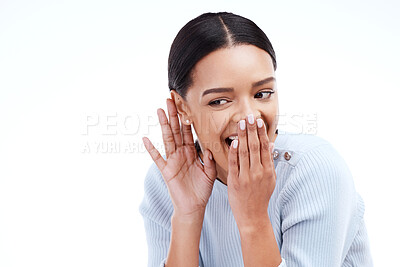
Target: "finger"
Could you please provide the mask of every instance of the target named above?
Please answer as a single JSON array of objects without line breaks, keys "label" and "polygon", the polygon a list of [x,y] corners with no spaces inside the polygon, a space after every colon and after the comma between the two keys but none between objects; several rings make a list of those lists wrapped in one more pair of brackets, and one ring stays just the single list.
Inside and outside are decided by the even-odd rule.
[{"label": "finger", "polygon": [[204,166],[204,170],[207,176],[214,182],[216,178],[217,174],[215,161],[213,160],[212,153],[208,150],[206,150],[206,151],[203,158]]},{"label": "finger", "polygon": [[254,114],[249,114],[247,118],[247,122],[248,122],[247,126],[248,146],[250,154],[250,168],[255,167],[253,166],[261,165],[260,152],[260,143],[258,135],[257,128],[254,118]]},{"label": "finger", "polygon": [[273,142],[269,142],[269,146],[270,150],[269,152],[271,156],[271,159],[273,159],[273,155],[272,157],[274,149],[274,143]]},{"label": "finger", "polygon": [[164,159],[160,154],[158,150],[154,147],[150,140],[146,137],[143,137],[142,140],[144,144],[146,149],[159,169],[161,171],[163,170],[166,164],[165,160]]},{"label": "finger", "polygon": [[175,151],[175,144],[173,135],[167,118],[163,109],[158,109],[157,112],[162,131],[162,135],[166,153],[168,159],[169,155]]},{"label": "finger", "polygon": [[191,124],[187,125],[182,123],[183,140],[183,144],[186,145],[193,145],[194,147],[194,141],[191,126]]},{"label": "finger", "polygon": [[181,130],[179,120],[177,113],[176,105],[172,99],[167,99],[167,104],[169,119],[170,124],[174,138],[175,143],[176,147],[182,146],[182,141]]},{"label": "finger", "polygon": [[239,143],[238,147],[239,159],[240,171],[243,172],[247,172],[249,169],[249,154],[247,141],[246,122],[245,120],[241,120],[238,124],[238,135]]},{"label": "finger", "polygon": [[238,155],[238,140],[233,140],[230,146],[228,154],[228,184],[237,183],[238,176],[239,174]]},{"label": "finger", "polygon": [[261,118],[257,119],[257,124],[258,134],[260,142],[261,148],[260,147],[261,153],[261,162],[263,166],[267,166],[266,165],[271,163],[272,159],[270,144],[268,136],[266,131],[266,127],[264,122]]}]

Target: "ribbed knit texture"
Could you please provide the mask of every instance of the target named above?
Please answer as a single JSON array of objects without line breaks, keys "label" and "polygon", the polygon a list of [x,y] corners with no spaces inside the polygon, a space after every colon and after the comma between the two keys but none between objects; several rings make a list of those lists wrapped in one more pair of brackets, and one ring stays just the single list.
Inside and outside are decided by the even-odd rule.
[{"label": "ribbed knit texture", "polygon": [[[270,199],[268,210],[269,216],[282,259],[281,267],[287,266],[318,267],[343,266],[373,266],[367,233],[363,218],[364,210],[363,200],[356,191],[350,171],[343,159],[338,153],[325,139],[312,135],[293,134],[280,131],[275,143],[275,148],[280,154],[274,162],[277,177],[275,190]],[[244,267],[239,232],[228,199],[227,186],[216,179],[205,213],[199,248],[199,263],[201,267]],[[163,267],[169,248],[171,233],[171,219],[173,207],[166,185],[156,165],[152,164],[145,179],[145,195],[139,209],[144,219],[148,245],[148,267]],[[289,152],[292,157],[287,161],[284,156],[285,152]]]}]

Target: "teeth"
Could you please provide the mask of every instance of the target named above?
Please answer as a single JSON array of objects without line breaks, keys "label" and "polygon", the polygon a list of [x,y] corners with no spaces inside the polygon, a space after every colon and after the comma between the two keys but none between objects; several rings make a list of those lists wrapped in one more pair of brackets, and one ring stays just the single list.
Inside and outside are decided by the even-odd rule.
[{"label": "teeth", "polygon": [[238,138],[238,136],[229,136],[228,138],[231,140],[237,140]]}]

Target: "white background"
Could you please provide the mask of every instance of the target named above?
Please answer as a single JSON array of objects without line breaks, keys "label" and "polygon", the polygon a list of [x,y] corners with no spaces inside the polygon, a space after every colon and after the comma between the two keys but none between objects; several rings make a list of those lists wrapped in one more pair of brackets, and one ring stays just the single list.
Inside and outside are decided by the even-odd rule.
[{"label": "white background", "polygon": [[317,114],[317,135],[329,140],[344,158],[352,171],[356,187],[366,203],[365,215],[375,266],[393,266],[398,264],[398,241],[400,237],[398,209],[399,197],[399,109],[400,7],[399,1],[205,1],[142,1],[12,1],[0,0],[0,266],[147,266],[147,248],[142,217],[137,211],[143,196],[143,181],[151,161],[141,142],[141,136],[149,136],[156,145],[161,145],[161,132],[156,121],[156,108],[165,106],[165,100],[169,95],[167,84],[167,59],[170,46],[179,29],[191,19],[207,11],[230,11],[250,18],[264,30],[275,48],[278,63],[277,76],[281,114]]}]

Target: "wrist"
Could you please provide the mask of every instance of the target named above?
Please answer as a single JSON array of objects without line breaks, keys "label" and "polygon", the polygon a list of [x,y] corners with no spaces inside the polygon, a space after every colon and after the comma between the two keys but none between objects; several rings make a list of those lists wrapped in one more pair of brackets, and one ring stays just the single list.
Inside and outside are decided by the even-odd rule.
[{"label": "wrist", "polygon": [[197,212],[189,214],[182,214],[174,210],[171,220],[171,237],[170,246],[167,259],[166,266],[198,266],[199,254],[199,246],[204,215],[204,212]]},{"label": "wrist", "polygon": [[282,260],[279,249],[274,233],[272,226],[269,220],[262,223],[252,225],[248,225],[239,229],[240,233],[241,243],[244,265],[247,266],[260,266],[261,262],[265,266],[279,266]]},{"label": "wrist", "polygon": [[238,225],[238,228],[241,236],[248,236],[250,237],[255,236],[261,232],[270,230],[271,228],[272,230],[272,225],[269,219],[269,217],[266,218],[266,219],[259,221],[253,221],[246,223],[245,223]]},{"label": "wrist", "polygon": [[190,225],[198,225],[198,224],[202,225],[204,217],[205,211],[206,210],[198,210],[200,211],[196,211],[189,214],[178,212],[180,211],[174,211],[171,221],[176,223]]}]

